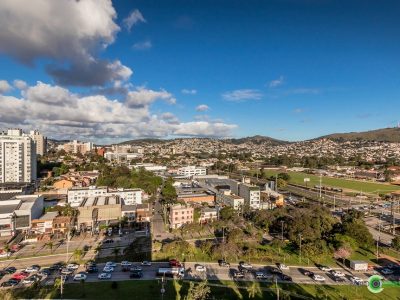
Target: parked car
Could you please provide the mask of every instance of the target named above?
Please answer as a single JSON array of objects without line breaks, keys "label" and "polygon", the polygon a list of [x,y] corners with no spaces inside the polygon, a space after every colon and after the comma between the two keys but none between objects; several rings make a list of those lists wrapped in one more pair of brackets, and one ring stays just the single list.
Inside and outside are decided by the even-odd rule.
[{"label": "parked car", "polygon": [[1,286],[2,287],[9,287],[19,285],[17,284],[21,281],[20,280],[14,279],[9,279],[9,280],[2,283]]},{"label": "parked car", "polygon": [[35,282],[37,282],[41,280],[41,276],[39,276],[35,274],[31,276],[26,278],[22,281],[22,283],[27,284],[31,284]]},{"label": "parked car", "polygon": [[30,273],[34,272],[38,272],[40,270],[40,266],[36,265],[32,265],[32,266],[26,268],[25,271],[26,272]]},{"label": "parked car", "polygon": [[284,264],[278,263],[277,265],[279,269],[283,271],[284,270],[289,270],[289,267],[288,266]]},{"label": "parked car", "polygon": [[355,276],[351,276],[350,279],[351,282],[356,285],[363,285],[364,283],[364,281],[360,278]]},{"label": "parked car", "polygon": [[255,280],[256,279],[262,280],[269,279],[272,277],[267,275],[263,272],[258,272],[260,271],[254,273]]},{"label": "parked car", "polygon": [[233,277],[236,278],[244,278],[244,273],[239,271],[234,271],[233,273]]},{"label": "parked car", "polygon": [[150,266],[153,264],[149,261],[142,261],[141,265],[144,266]]},{"label": "parked car", "polygon": [[299,270],[303,275],[311,277],[315,274],[311,271],[306,269],[304,269],[300,268]]},{"label": "parked car", "polygon": [[114,271],[114,267],[106,266],[103,268],[103,272],[108,273],[109,273]]},{"label": "parked car", "polygon": [[117,265],[115,262],[108,262],[107,261],[106,266],[115,268]]},{"label": "parked car", "polygon": [[340,271],[332,270],[330,273],[335,277],[345,277],[345,274],[344,273]]},{"label": "parked car", "polygon": [[196,265],[195,270],[198,272],[206,272],[206,267],[202,265]]},{"label": "parked car", "polygon": [[175,259],[171,259],[169,262],[170,266],[173,267],[181,267],[181,263],[177,260]]},{"label": "parked car", "polygon": [[63,275],[71,275],[74,271],[72,270],[67,268],[63,268],[60,273]]},{"label": "parked car", "polygon": [[222,259],[217,261],[219,262],[218,263],[220,267],[230,267],[230,264],[224,260]]},{"label": "parked car", "polygon": [[285,281],[291,281],[289,282],[294,281],[291,279],[293,278],[288,275],[282,274],[281,277],[282,280]]},{"label": "parked car", "polygon": [[321,265],[317,267],[319,268],[319,269],[323,271],[328,272],[332,271],[332,268],[331,268],[327,266]]},{"label": "parked car", "polygon": [[4,271],[4,272],[8,274],[12,274],[16,272],[18,270],[14,267],[8,267],[2,271]]},{"label": "parked car", "polygon": [[101,273],[98,275],[98,279],[111,279],[112,275],[111,273]]},{"label": "parked car", "polygon": [[105,244],[114,243],[114,240],[112,239],[106,239],[106,241],[105,239],[103,243]]},{"label": "parked car", "polygon": [[385,275],[390,275],[394,273],[394,271],[388,268],[385,268],[380,271],[380,272]]},{"label": "parked car", "polygon": [[142,271],[142,268],[140,266],[134,265],[130,267],[130,270],[131,272],[136,271]]},{"label": "parked car", "polygon": [[38,275],[43,276],[48,276],[52,273],[51,272],[49,268],[45,268],[43,269],[38,272]]},{"label": "parked car", "polygon": [[254,267],[249,263],[247,263],[242,261],[242,262],[239,263],[239,266],[242,268],[248,269],[252,269]]},{"label": "parked car", "polygon": [[129,266],[128,267],[132,265],[133,264],[128,261],[122,261],[121,264],[122,268],[123,267]]},{"label": "parked car", "polygon": [[12,277],[12,279],[15,279],[20,280],[24,279],[29,276],[29,273],[27,272],[21,271],[23,272],[15,273]]},{"label": "parked car", "polygon": [[130,272],[130,278],[141,278],[143,275],[142,271],[132,271],[134,272]]},{"label": "parked car", "polygon": [[320,282],[324,282],[326,280],[325,277],[322,276],[317,274],[315,274],[312,276],[313,280]]},{"label": "parked car", "polygon": [[87,275],[83,273],[79,273],[77,274],[73,277],[74,282],[75,281],[79,281],[88,279],[87,278]]},{"label": "parked car", "polygon": [[91,273],[97,273],[98,271],[98,270],[97,266],[88,266],[86,270],[86,272]]},{"label": "parked car", "polygon": [[77,264],[70,263],[72,264],[69,264],[65,267],[68,269],[75,270],[79,268],[79,265]]}]

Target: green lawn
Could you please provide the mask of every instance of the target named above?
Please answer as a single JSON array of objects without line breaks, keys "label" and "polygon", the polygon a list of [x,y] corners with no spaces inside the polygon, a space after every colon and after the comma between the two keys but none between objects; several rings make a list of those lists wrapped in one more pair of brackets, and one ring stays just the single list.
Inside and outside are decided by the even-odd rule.
[{"label": "green lawn", "polygon": [[[161,282],[157,280],[149,280],[147,281],[125,281],[117,282],[116,286],[112,287],[112,282],[103,282],[79,284],[66,284],[63,299],[94,299],[98,300],[105,299],[109,300],[118,299],[136,299],[145,300],[150,299],[183,299],[188,292],[189,281],[168,281],[165,287],[165,293],[163,298],[160,293],[161,287]],[[278,286],[281,299],[380,299],[390,300],[398,299],[399,294],[399,290],[394,287],[384,289],[382,293],[376,295],[369,292],[366,287],[349,286],[307,285],[291,284],[283,284]],[[219,281],[209,281],[211,292],[214,299],[239,299],[243,300],[248,299],[276,299],[276,286],[270,283]],[[1,299],[40,298],[53,299],[61,297],[57,292],[51,292],[50,288],[38,290],[33,289],[23,289],[4,291],[0,291]]]},{"label": "green lawn", "polygon": [[[380,183],[366,182],[354,180],[350,180],[337,178],[326,177],[322,176],[322,186],[328,186],[351,190],[359,192],[374,193],[387,193],[395,191],[400,190],[400,186],[393,185]],[[291,178],[289,183],[305,185],[304,178],[310,178],[310,182],[308,182],[308,186],[312,186],[319,185],[319,176],[304,173],[300,172],[288,172]],[[267,177],[274,176],[281,171],[268,170],[264,170]]]}]

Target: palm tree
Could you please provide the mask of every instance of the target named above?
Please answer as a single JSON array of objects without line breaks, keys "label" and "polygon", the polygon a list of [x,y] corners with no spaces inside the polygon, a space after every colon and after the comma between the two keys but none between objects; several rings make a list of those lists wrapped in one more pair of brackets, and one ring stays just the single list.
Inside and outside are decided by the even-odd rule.
[{"label": "palm tree", "polygon": [[79,261],[81,259],[83,252],[81,249],[75,249],[73,253],[74,258]]},{"label": "palm tree", "polygon": [[112,251],[112,252],[115,256],[115,258],[116,260],[119,255],[120,253],[120,248],[114,248]]}]

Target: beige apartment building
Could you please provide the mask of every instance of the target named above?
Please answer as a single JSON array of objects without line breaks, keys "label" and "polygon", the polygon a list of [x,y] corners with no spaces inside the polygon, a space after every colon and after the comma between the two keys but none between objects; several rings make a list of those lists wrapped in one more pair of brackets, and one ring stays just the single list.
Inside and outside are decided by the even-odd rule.
[{"label": "beige apartment building", "polygon": [[170,224],[170,228],[174,229],[179,228],[185,224],[193,223],[194,219],[194,208],[190,206],[178,204],[177,204],[170,207],[169,220]]}]

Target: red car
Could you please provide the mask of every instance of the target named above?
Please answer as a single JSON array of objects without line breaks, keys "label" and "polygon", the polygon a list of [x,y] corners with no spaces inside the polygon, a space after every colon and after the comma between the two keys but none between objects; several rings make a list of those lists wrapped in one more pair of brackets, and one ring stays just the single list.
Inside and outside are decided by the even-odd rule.
[{"label": "red car", "polygon": [[181,265],[179,261],[175,259],[171,259],[169,262],[170,266],[173,267],[181,267]]},{"label": "red car", "polygon": [[12,279],[22,280],[29,276],[29,273],[28,273],[24,271],[22,271],[22,272],[14,274],[12,277]]}]

